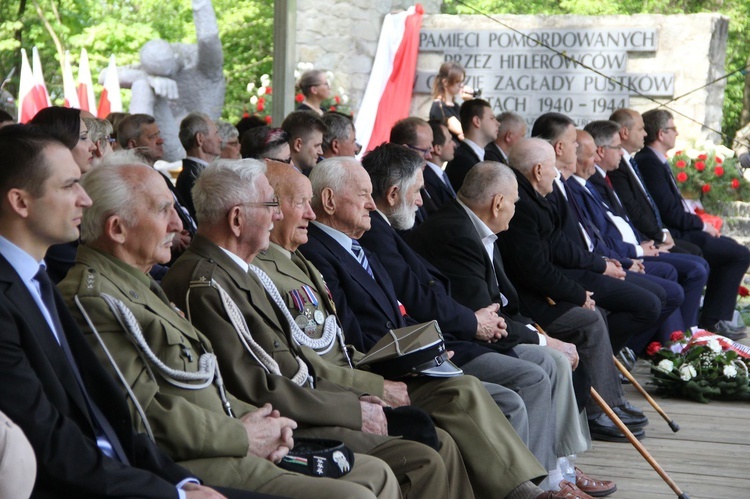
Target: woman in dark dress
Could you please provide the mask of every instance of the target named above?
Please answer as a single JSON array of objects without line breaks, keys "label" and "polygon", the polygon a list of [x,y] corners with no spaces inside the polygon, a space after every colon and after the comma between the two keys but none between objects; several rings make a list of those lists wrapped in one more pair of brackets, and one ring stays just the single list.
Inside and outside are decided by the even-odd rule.
[{"label": "woman in dark dress", "polygon": [[325,72],[313,69],[304,72],[301,76],[297,84],[304,97],[303,101],[298,105],[297,110],[302,110],[313,111],[322,116],[325,113],[320,104],[330,96],[330,86]]},{"label": "woman in dark dress", "polygon": [[441,65],[438,74],[433,81],[433,87],[432,96],[434,100],[430,110],[429,119],[439,121],[447,126],[454,138],[461,140],[464,138],[459,116],[459,106],[455,101],[456,96],[460,94],[464,86],[463,82],[465,78],[465,71],[458,63],[452,62],[446,62]]}]

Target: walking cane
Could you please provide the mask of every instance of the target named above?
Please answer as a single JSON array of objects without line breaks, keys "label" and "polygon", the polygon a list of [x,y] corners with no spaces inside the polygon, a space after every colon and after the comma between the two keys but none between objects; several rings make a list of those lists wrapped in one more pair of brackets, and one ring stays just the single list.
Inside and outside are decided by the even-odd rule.
[{"label": "walking cane", "polygon": [[678,499],[689,499],[689,496],[683,492],[653,457],[649,452],[636,438],[629,429],[612,410],[606,402],[601,397],[593,387],[591,389],[591,396],[603,411],[613,422],[648,463],[674,492],[677,494]]},{"label": "walking cane", "polygon": [[676,432],[680,430],[680,426],[666,414],[664,410],[659,405],[645,390],[638,382],[621,362],[617,358],[612,356],[616,366],[619,370],[630,382],[636,389],[656,411],[668,424],[672,431]]}]

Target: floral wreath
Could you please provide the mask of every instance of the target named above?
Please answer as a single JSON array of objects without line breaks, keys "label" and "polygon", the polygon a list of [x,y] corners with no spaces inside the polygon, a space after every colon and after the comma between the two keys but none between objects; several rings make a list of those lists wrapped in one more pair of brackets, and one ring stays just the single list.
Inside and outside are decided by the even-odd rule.
[{"label": "floral wreath", "polygon": [[684,333],[680,331],[673,332],[668,343],[664,345],[656,341],[648,345],[646,352],[651,364],[652,382],[656,387],[659,394],[690,399],[707,404],[711,399],[720,400],[750,400],[750,348],[704,330],[693,328],[692,332]]}]

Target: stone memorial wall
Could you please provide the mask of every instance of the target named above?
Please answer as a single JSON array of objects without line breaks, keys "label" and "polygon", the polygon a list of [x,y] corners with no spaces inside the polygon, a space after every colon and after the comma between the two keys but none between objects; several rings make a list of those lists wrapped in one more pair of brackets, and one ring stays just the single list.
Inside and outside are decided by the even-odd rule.
[{"label": "stone memorial wall", "polygon": [[570,115],[581,127],[591,120],[607,118],[614,109],[628,106],[644,112],[664,102],[671,108],[683,139],[717,139],[718,135],[710,130],[721,130],[724,80],[705,86],[723,75],[728,19],[718,13],[674,16],[643,15],[629,16],[494,16],[500,23],[482,16],[457,16],[441,15],[425,16],[420,37],[420,51],[412,114],[425,117],[429,111],[432,80],[442,62],[452,60],[460,63],[467,72],[466,86],[482,90],[482,97],[490,102],[497,113],[508,110],[522,114],[530,124],[542,113],[554,111]]},{"label": "stone memorial wall", "polygon": [[[670,101],[682,139],[719,139],[710,129],[721,130],[724,80],[707,85],[724,74],[728,18],[719,14],[606,16],[493,16],[505,26],[483,16],[458,16],[438,14],[441,2],[429,0],[422,3],[425,9],[422,29],[412,114],[427,118],[430,104],[429,88],[440,64],[447,60],[457,60],[466,68],[468,86],[481,89],[496,111],[512,110],[523,114],[530,122],[546,111],[557,111],[568,114],[582,125],[591,120],[606,118],[616,107],[627,106],[643,111]],[[365,0],[298,0],[297,61],[311,62],[320,69],[333,71],[336,82],[348,92],[354,112],[358,109],[371,70],[383,18],[386,13],[409,7],[413,2],[398,0],[373,2]],[[579,61],[590,70],[572,62]]]}]

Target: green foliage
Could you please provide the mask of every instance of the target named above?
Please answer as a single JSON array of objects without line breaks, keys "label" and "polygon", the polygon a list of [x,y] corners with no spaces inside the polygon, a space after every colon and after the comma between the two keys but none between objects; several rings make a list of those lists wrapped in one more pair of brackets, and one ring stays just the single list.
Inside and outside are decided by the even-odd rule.
[{"label": "green foliage", "polygon": [[[442,12],[450,14],[477,14],[477,10],[483,13],[496,13],[521,15],[542,14],[550,15],[563,14],[593,15],[636,14],[689,14],[707,12],[723,14],[730,18],[725,68],[726,74],[745,67],[750,55],[750,44],[747,39],[750,28],[750,3],[745,0],[558,0],[445,0]],[[723,120],[724,144],[729,147],[736,131],[744,125],[740,120],[743,105],[744,73],[738,73],[728,78],[723,105]]]},{"label": "green foliage", "polygon": [[[119,66],[138,63],[140,47],[147,41],[158,37],[171,42],[195,43],[196,39],[190,0],[119,0],[115,2],[100,0],[37,0],[46,19],[59,39],[63,49],[71,52],[74,77],[77,73],[78,58],[82,47],[88,51],[96,95],[102,90],[96,82],[99,72],[107,66],[110,54],[115,54]],[[248,100],[247,83],[259,81],[260,75],[272,73],[273,0],[213,0],[225,57],[224,71],[227,79],[227,90],[223,118],[233,122],[239,119]],[[25,47],[30,58],[33,45],[38,47],[48,90],[54,103],[61,104],[63,99],[62,77],[58,52],[52,37],[38,16],[33,0],[26,0],[24,11],[19,15],[21,0],[2,0],[0,7],[0,81],[17,65],[16,74],[6,88],[13,96],[17,98],[20,67],[20,48]],[[126,89],[123,93],[123,105],[127,108],[131,94]]]}]

